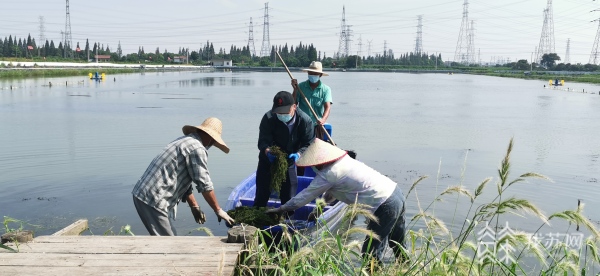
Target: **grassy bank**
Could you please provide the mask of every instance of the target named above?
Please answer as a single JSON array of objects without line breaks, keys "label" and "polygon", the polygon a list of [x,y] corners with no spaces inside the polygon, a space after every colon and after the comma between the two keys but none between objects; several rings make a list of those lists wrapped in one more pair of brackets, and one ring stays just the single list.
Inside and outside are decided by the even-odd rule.
[{"label": "grassy bank", "polygon": [[[241,262],[238,268],[241,275],[526,275],[597,275],[600,263],[598,244],[600,234],[593,223],[583,216],[583,206],[546,216],[532,202],[508,195],[507,190],[514,185],[526,185],[528,179],[549,180],[538,173],[525,173],[515,178],[510,177],[511,166],[510,159],[513,143],[511,139],[505,156],[501,162],[496,180],[490,177],[480,182],[474,191],[467,190],[461,183],[447,188],[428,205],[424,205],[418,199],[417,192],[425,177],[418,178],[406,193],[407,203],[418,210],[415,216],[407,221],[406,248],[403,252],[407,258],[380,265],[368,256],[362,256],[360,250],[363,240],[355,238],[358,232],[374,239],[379,239],[373,233],[363,228],[356,228],[352,222],[360,215],[368,219],[370,213],[361,206],[349,205],[341,230],[332,231],[325,225],[321,225],[322,235],[315,241],[298,234],[284,236],[281,243],[265,243],[269,236],[268,231],[260,231],[242,254]],[[549,224],[560,225],[560,221],[571,226],[566,229],[556,229],[555,225],[552,231],[566,233],[576,225],[586,229],[588,235],[582,237],[578,248],[574,248],[567,236],[549,244],[538,238]],[[460,233],[450,233],[445,222],[435,217],[435,201],[458,201],[459,197],[468,199],[471,203],[468,210],[457,209],[455,217],[451,222]],[[511,214],[517,214],[531,220],[538,220],[541,226],[533,233],[514,231],[501,235],[506,217]],[[493,199],[489,203],[475,204],[482,193]],[[497,231],[486,239],[480,232],[482,228]],[[416,227],[417,221],[422,221],[425,227]],[[303,244],[299,248],[288,244]]]},{"label": "grassy bank", "polygon": [[79,76],[86,76],[90,73],[97,72],[101,73],[105,73],[108,75],[115,74],[136,73],[144,71],[139,69],[121,68],[102,68],[98,69],[94,68],[92,69],[29,69],[7,70],[0,70],[0,78],[25,78],[48,77],[56,77]]}]

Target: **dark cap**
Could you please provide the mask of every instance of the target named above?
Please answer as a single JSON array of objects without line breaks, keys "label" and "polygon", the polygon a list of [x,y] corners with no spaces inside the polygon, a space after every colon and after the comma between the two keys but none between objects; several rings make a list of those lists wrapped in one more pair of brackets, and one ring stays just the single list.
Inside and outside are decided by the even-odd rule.
[{"label": "dark cap", "polygon": [[292,105],[296,103],[295,102],[292,94],[286,91],[279,91],[275,96],[273,100],[272,112],[277,113],[289,113]]}]

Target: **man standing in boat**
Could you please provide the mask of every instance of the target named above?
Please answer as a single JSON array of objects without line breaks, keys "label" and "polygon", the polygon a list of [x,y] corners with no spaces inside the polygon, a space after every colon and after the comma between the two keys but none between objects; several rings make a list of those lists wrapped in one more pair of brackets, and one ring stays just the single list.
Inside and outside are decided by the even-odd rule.
[{"label": "man standing in boat", "polygon": [[196,188],[216,214],[219,222],[223,220],[232,225],[234,221],[219,205],[214,192],[214,188],[207,167],[208,149],[213,145],[228,154],[229,149],[221,137],[222,129],[222,123],[218,118],[210,117],[198,126],[185,125],[182,129],[184,136],[178,138],[166,146],[153,160],[132,191],[134,204],[143,223],[151,236],[175,236],[176,232],[170,220],[176,218],[177,205],[180,200],[187,202],[196,222],[202,224],[207,220],[195,199],[192,184],[196,184]]},{"label": "man standing in boat", "polygon": [[[315,129],[315,138],[324,139],[325,135],[322,125],[326,123],[330,113],[332,102],[332,96],[330,87],[322,83],[321,78],[323,76],[328,76],[328,74],[322,72],[322,63],[317,61],[312,61],[308,69],[302,69],[308,73],[308,80],[298,83],[298,79],[292,79],[291,84],[294,90],[293,93],[294,98],[300,109],[310,116],[313,122]],[[300,89],[313,109],[317,116],[314,115],[299,91]]]},{"label": "man standing in boat", "polygon": [[277,213],[293,211],[305,205],[325,192],[325,198],[335,198],[347,204],[352,204],[356,203],[365,205],[373,215],[366,228],[372,231],[379,239],[367,235],[362,247],[362,252],[367,257],[374,257],[381,263],[386,243],[393,249],[395,256],[401,260],[403,255],[401,247],[405,247],[404,243],[405,227],[405,199],[399,186],[392,180],[364,164],[348,156],[347,152],[319,139],[315,139],[297,162],[297,166],[306,167],[312,167],[316,174],[310,185],[280,207],[268,210],[267,213]]},{"label": "man standing in boat", "polygon": [[301,110],[297,108],[292,94],[285,91],[280,91],[274,96],[272,108],[264,114],[261,120],[258,139],[259,159],[256,175],[256,190],[254,206],[262,207],[266,207],[271,193],[271,166],[276,157],[270,151],[272,146],[277,146],[288,155],[288,168],[285,182],[281,185],[280,196],[281,201],[284,205],[295,193],[297,188],[297,178],[295,162],[301,157],[304,151],[309,145],[314,138],[314,126],[309,116]]}]

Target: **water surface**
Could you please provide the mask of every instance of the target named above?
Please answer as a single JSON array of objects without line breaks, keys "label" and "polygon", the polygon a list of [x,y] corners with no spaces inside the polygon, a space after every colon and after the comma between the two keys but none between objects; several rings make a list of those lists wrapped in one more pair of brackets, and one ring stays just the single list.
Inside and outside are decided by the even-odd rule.
[{"label": "water surface", "polygon": [[[23,80],[0,80],[0,214],[43,226],[37,234],[50,234],[79,218],[90,219],[92,233],[119,232],[121,226],[130,224],[135,234],[147,234],[133,207],[130,192],[154,156],[168,143],[181,135],[181,127],[186,124],[200,124],[206,117],[215,116],[224,122],[223,138],[232,150],[227,155],[214,148],[210,150],[209,167],[219,201],[223,206],[230,191],[256,168],[258,127],[261,117],[271,106],[273,96],[280,90],[291,90],[287,73],[238,73],[160,72],[154,73],[109,76],[105,82],[94,82],[81,77]],[[461,183],[473,191],[486,176],[494,179],[478,203],[493,199],[498,167],[511,137],[515,139],[512,161],[512,177],[532,170],[550,177],[554,182],[536,180],[515,185],[508,194],[531,200],[548,214],[576,207],[578,199],[586,203],[586,214],[594,221],[600,220],[599,186],[600,170],[600,95],[543,89],[547,82],[466,75],[335,72],[322,80],[332,88],[334,103],[329,121],[334,125],[334,140],[341,148],[357,150],[359,159],[395,180],[406,193],[414,180],[423,175],[430,176],[407,198],[407,216],[411,217],[448,186]],[[469,206],[468,199],[451,196],[436,204],[432,213],[441,218],[455,231],[460,227]],[[185,206],[180,206],[176,225],[180,235],[188,234],[198,226]],[[208,205],[195,193],[208,217],[206,225],[217,235],[226,235],[226,226],[218,224]],[[532,231],[540,225],[540,220],[513,218],[511,227]],[[586,84],[567,84],[572,88],[599,91],[600,87]],[[303,73],[294,72],[301,80],[307,76]],[[417,223],[414,230],[424,226]]]}]

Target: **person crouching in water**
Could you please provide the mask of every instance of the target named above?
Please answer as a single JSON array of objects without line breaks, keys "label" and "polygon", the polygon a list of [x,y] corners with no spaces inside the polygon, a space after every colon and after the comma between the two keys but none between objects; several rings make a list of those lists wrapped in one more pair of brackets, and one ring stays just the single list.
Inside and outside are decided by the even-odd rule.
[{"label": "person crouching in water", "polygon": [[325,198],[332,197],[348,204],[356,203],[366,205],[377,219],[368,221],[367,229],[373,231],[379,238],[367,236],[362,247],[364,257],[375,257],[381,265],[386,243],[393,249],[395,255],[398,260],[404,260],[402,250],[399,246],[405,248],[404,238],[405,234],[405,200],[402,190],[395,182],[361,162],[351,158],[347,152],[317,138],[316,138],[296,163],[297,166],[310,167],[317,173],[310,185],[280,207],[268,210],[267,213],[281,213],[296,210],[325,193]]}]

